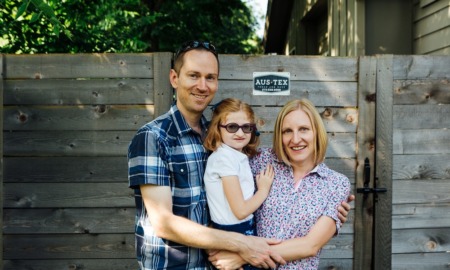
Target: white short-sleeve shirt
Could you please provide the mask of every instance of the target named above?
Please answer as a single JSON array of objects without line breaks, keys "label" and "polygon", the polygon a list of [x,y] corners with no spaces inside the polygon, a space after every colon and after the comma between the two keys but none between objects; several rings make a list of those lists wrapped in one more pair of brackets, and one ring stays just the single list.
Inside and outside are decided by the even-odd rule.
[{"label": "white short-sleeve shirt", "polygon": [[237,219],[232,212],[224,192],[221,177],[228,176],[238,176],[244,200],[251,198],[254,195],[255,185],[248,158],[245,154],[232,148],[227,145],[222,143],[220,147],[214,152],[210,156],[207,161],[204,179],[206,193],[212,221],[218,224],[227,225],[237,224],[250,219],[254,216],[251,215],[242,220]]}]

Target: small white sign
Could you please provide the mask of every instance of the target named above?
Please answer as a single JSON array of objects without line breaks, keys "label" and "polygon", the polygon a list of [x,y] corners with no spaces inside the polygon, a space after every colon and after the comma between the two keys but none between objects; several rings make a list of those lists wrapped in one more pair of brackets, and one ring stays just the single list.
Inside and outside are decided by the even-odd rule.
[{"label": "small white sign", "polygon": [[253,95],[290,95],[290,72],[253,72]]}]

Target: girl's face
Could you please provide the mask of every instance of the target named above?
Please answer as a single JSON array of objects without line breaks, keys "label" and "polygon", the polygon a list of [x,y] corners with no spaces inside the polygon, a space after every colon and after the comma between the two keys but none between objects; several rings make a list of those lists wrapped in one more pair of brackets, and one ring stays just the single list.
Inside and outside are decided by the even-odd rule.
[{"label": "girl's face", "polygon": [[[250,141],[252,133],[245,133],[241,127],[235,132],[230,133],[225,127],[220,127],[220,131],[222,139],[222,142],[231,147],[239,151],[241,151]],[[237,112],[233,112],[228,114],[225,122],[219,123],[223,126],[233,123],[241,126],[247,124],[253,125],[252,124],[246,113],[242,111]]]},{"label": "girl's face", "polygon": [[293,165],[313,166],[315,162],[314,157],[314,151],[315,147],[314,138],[315,135],[313,131],[311,122],[307,114],[303,110],[299,109],[286,114],[282,124],[282,138],[283,148],[290,161]]}]

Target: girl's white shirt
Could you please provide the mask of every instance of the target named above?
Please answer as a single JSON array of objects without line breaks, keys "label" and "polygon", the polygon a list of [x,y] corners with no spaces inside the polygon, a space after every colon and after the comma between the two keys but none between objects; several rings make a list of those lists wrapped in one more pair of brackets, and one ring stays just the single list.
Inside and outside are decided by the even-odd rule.
[{"label": "girl's white shirt", "polygon": [[237,176],[241,187],[243,198],[246,200],[252,197],[255,191],[255,185],[248,158],[245,154],[230,147],[222,142],[220,147],[210,155],[207,161],[204,178],[205,188],[212,221],[218,224],[227,225],[237,224],[251,219],[254,215],[250,215],[243,220],[239,220],[234,216],[224,192],[221,177],[228,176]]}]

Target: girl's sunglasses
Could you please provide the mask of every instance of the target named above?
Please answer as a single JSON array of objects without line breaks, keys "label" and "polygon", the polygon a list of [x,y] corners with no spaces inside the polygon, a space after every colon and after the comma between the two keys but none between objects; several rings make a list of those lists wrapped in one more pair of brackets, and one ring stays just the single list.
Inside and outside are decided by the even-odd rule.
[{"label": "girl's sunglasses", "polygon": [[240,128],[245,133],[252,133],[255,129],[256,131],[256,126],[257,125],[248,123],[248,124],[239,125],[236,123],[230,123],[226,125],[223,125],[219,124],[220,127],[224,128],[230,133],[236,133]]}]

